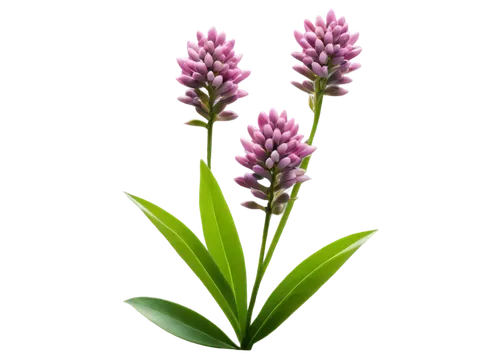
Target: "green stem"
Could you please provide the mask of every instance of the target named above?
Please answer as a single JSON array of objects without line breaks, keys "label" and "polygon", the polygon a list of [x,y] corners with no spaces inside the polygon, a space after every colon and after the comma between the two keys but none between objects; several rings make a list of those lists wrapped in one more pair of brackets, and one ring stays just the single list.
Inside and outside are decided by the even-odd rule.
[{"label": "green stem", "polygon": [[212,141],[213,127],[215,116],[212,114],[207,124],[207,164],[210,169],[211,167],[212,145]]},{"label": "green stem", "polygon": [[209,98],[208,106],[210,111],[207,126],[207,166],[211,169],[212,146],[213,128],[214,123],[217,119],[217,115],[214,111],[214,92],[210,85],[207,89]]},{"label": "green stem", "polygon": [[[279,240],[289,217],[292,210],[299,191],[301,184],[297,183],[293,188],[290,201],[288,203],[284,211],[281,219],[268,251],[264,262],[262,275],[264,274],[270,262]],[[309,139],[307,141],[308,145],[312,145],[317,128],[321,112],[323,97],[323,87],[321,83],[318,83],[316,87],[314,102],[314,120]],[[308,165],[311,157],[307,157],[302,161],[301,168],[307,170]]]},{"label": "green stem", "polygon": [[275,174],[273,172],[270,188],[270,194],[268,204],[265,211],[266,213],[261,247],[257,272],[255,282],[253,287],[247,315],[246,330],[245,329],[246,335],[242,342],[242,349],[246,350],[250,350],[252,346],[248,343],[250,323],[251,324],[253,310],[255,305],[258,292],[265,271],[263,265],[269,228],[272,212],[273,190],[275,178]]},{"label": "green stem", "polygon": [[[315,107],[314,120],[310,135],[308,140],[307,141],[308,145],[312,145],[317,129],[319,121],[322,106],[323,98],[323,93],[321,92],[316,94],[315,95]],[[308,156],[303,162],[307,162],[308,164],[310,156],[309,158]]]}]

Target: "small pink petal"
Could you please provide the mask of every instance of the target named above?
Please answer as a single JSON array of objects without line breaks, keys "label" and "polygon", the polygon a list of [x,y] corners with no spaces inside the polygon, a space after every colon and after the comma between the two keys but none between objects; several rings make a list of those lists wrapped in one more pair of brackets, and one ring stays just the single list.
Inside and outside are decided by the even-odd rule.
[{"label": "small pink petal", "polygon": [[297,145],[297,140],[292,140],[288,142],[288,151],[292,151],[296,149]]},{"label": "small pink petal", "polygon": [[303,61],[302,60],[306,55],[301,51],[296,50],[291,52],[290,53],[290,57],[292,57],[299,61]]},{"label": "small pink petal", "polygon": [[330,31],[326,33],[323,40],[324,40],[324,43],[328,44],[332,44],[333,42],[333,38],[332,31],[331,33]]},{"label": "small pink petal", "polygon": [[248,160],[245,156],[240,154],[237,154],[233,156],[233,159],[235,162],[243,167],[248,168]]},{"label": "small pink petal", "polygon": [[341,28],[342,27],[337,25],[332,31],[332,35],[334,43],[338,38],[338,36],[339,36],[341,32]]},{"label": "small pink petal", "polygon": [[305,33],[304,37],[311,46],[314,46],[316,41],[318,38],[314,32],[306,32],[306,35]]},{"label": "small pink petal", "polygon": [[346,44],[347,44],[348,41],[350,37],[350,35],[346,33],[341,34],[338,40],[339,45],[342,46]]},{"label": "small pink petal", "polygon": [[291,159],[288,157],[281,159],[277,166],[278,169],[281,170],[283,169],[291,163]]},{"label": "small pink petal", "polygon": [[219,61],[215,61],[213,65],[213,71],[218,72],[222,70],[223,64]]},{"label": "small pink petal", "polygon": [[240,207],[246,210],[255,211],[264,211],[265,209],[266,208],[262,205],[252,200],[243,200],[238,203],[238,204]]},{"label": "small pink petal", "polygon": [[244,175],[238,175],[233,178],[233,183],[238,186],[246,189],[250,189],[250,185],[248,185],[248,184],[243,176]]},{"label": "small pink petal", "polygon": [[[291,132],[287,131],[286,132],[281,134],[281,138],[280,142],[283,143],[288,143],[288,142],[290,139],[290,133]],[[286,127],[285,128],[286,130]]]},{"label": "small pink petal", "polygon": [[191,97],[185,96],[179,95],[181,96],[177,96],[177,102],[178,102],[187,106],[189,106],[193,104],[193,99]]},{"label": "small pink petal", "polygon": [[200,57],[196,51],[191,48],[190,47],[187,51],[187,53],[190,59],[194,61],[199,61],[200,59]]},{"label": "small pink petal", "polygon": [[261,160],[265,160],[267,157],[268,156],[266,151],[261,147],[263,146],[257,145],[253,145],[252,149],[254,154]]},{"label": "small pink petal", "polygon": [[314,72],[316,74],[319,76],[322,76],[322,69],[320,64],[316,62],[313,62],[312,65],[311,65]]},{"label": "small pink petal", "polygon": [[361,37],[361,32],[357,31],[358,32],[351,33],[347,42],[348,45],[353,45],[358,42]]},{"label": "small pink petal", "polygon": [[265,163],[267,168],[271,169],[274,165],[274,161],[270,158],[268,158]]},{"label": "small pink petal", "polygon": [[192,76],[190,76],[194,78],[193,79],[201,83],[205,83],[207,79],[206,78],[206,77],[201,75],[201,74],[197,72],[193,72]]},{"label": "small pink petal", "polygon": [[205,48],[209,53],[213,54],[215,49],[215,45],[214,45],[213,41],[209,41],[205,44]]},{"label": "small pink petal", "polygon": [[358,72],[359,70],[363,68],[363,64],[359,62],[354,62],[349,68],[347,71],[347,72],[352,73]]},{"label": "small pink petal", "polygon": [[257,115],[257,120],[256,120],[258,128],[262,130],[263,130],[265,125],[269,123],[269,120],[267,116],[267,113],[263,111],[260,111]]},{"label": "small pink petal", "polygon": [[324,51],[324,45],[323,41],[322,41],[319,39],[318,38],[315,42],[315,48],[318,53],[321,53],[319,52]]},{"label": "small pink petal", "polygon": [[330,25],[333,20],[334,22],[337,18],[337,15],[334,9],[329,9],[324,12],[325,19],[327,24]]},{"label": "small pink petal", "polygon": [[310,48],[309,47],[306,51],[307,56],[314,58],[317,58],[318,56],[318,51],[317,53],[316,49]]},{"label": "small pink petal", "polygon": [[253,172],[260,175],[261,176],[265,177],[265,178],[269,177],[269,172],[259,165],[254,165],[252,168]]},{"label": "small pink petal", "polygon": [[308,50],[306,49],[313,47],[310,45],[309,44],[305,38],[299,41],[299,47],[303,49],[304,50]]},{"label": "small pink petal", "polygon": [[278,110],[274,107],[272,107],[269,111],[269,121],[274,124],[275,123],[277,122],[279,117],[278,112]]},{"label": "small pink petal", "polygon": [[216,40],[217,35],[217,31],[216,31],[215,27],[211,27],[208,32],[207,37],[208,41],[212,41],[215,42]]},{"label": "small pink petal", "polygon": [[363,53],[364,49],[365,48],[360,47],[347,53],[344,57],[344,59],[349,60],[349,61],[354,59]]},{"label": "small pink petal", "polygon": [[274,143],[273,139],[269,138],[268,138],[265,143],[265,147],[268,152],[271,152],[272,151],[274,147]]},{"label": "small pink petal", "polygon": [[292,37],[293,39],[297,44],[298,45],[301,39],[302,40],[304,38],[304,34],[303,32],[296,29],[295,28],[292,32]]},{"label": "small pink petal", "polygon": [[206,55],[206,50],[204,48],[200,48],[199,53],[199,55],[200,59],[204,59]]},{"label": "small pink petal", "polygon": [[214,59],[219,59],[219,58],[222,54],[222,50],[224,49],[220,46],[218,47],[214,50],[213,55],[212,55]]},{"label": "small pink petal", "polygon": [[304,19],[302,22],[302,24],[304,28],[304,30],[309,31],[315,32],[314,31],[316,28],[316,26],[311,20],[307,19]]},{"label": "small pink petal", "polygon": [[324,31],[326,31],[326,25],[325,21],[322,16],[318,16],[314,19],[314,23],[316,26],[317,29],[318,27],[318,26]]},{"label": "small pink petal", "polygon": [[213,57],[208,53],[207,53],[204,59],[204,61],[205,65],[209,68],[212,67],[213,63]]},{"label": "small pink petal", "polygon": [[330,43],[328,44],[327,44],[325,48],[325,52],[328,56],[332,56],[334,52],[334,46]]},{"label": "small pink petal", "polygon": [[307,66],[309,66],[313,63],[313,59],[311,57],[307,56],[301,61]]},{"label": "small pink petal", "polygon": [[276,150],[272,152],[270,157],[274,162],[278,162],[280,160],[280,156],[278,152]]},{"label": "small pink petal", "polygon": [[216,76],[212,82],[212,86],[216,88],[220,86],[224,80],[221,75]]},{"label": "small pink petal", "polygon": [[304,86],[304,88],[310,92],[314,92],[314,88],[313,84],[309,81],[308,80],[304,80],[303,82],[302,80],[302,86]]},{"label": "small pink petal", "polygon": [[208,70],[206,66],[203,62],[196,62],[195,67],[196,71],[202,75],[206,76],[208,72]]},{"label": "small pink petal", "polygon": [[197,52],[200,51],[200,48],[196,42],[196,41],[191,40],[187,42],[186,46],[187,48],[191,48]]},{"label": "small pink petal", "polygon": [[[319,54],[319,61],[322,65],[326,64],[327,59],[328,61],[328,56],[325,51],[324,51]],[[329,46],[331,46],[331,44],[326,45]],[[333,45],[332,48],[333,50]]]},{"label": "small pink petal", "polygon": [[285,143],[283,143],[278,146],[277,150],[279,154],[285,154],[288,148],[288,145]]},{"label": "small pink petal", "polygon": [[215,46],[225,45],[224,44],[228,37],[228,35],[226,31],[222,30],[219,34],[218,36],[217,34],[217,39],[215,41]]},{"label": "small pink petal", "polygon": [[[233,121],[236,119],[240,118],[240,114],[238,112],[231,110],[224,110],[217,115],[217,117],[225,121]],[[242,139],[247,141],[248,143],[249,141],[249,140],[245,138],[240,138],[240,144]],[[245,149],[242,145],[241,148]]]},{"label": "small pink petal", "polygon": [[271,138],[273,135],[273,130],[269,124],[265,124],[263,130],[263,134],[264,134],[266,138]]},{"label": "small pink petal", "polygon": [[262,145],[266,144],[265,143],[266,137],[259,131],[255,131],[254,134],[254,141],[259,144]]},{"label": "small pink petal", "polygon": [[[279,128],[280,132],[280,136],[281,134],[281,130],[282,132],[285,127],[286,119],[282,117],[285,117],[281,115],[282,112],[283,114],[283,111],[281,111],[280,116],[280,117],[276,123],[276,127]],[[276,129],[275,130],[276,132]]]},{"label": "small pink petal", "polygon": [[253,188],[251,189],[250,190],[250,194],[255,198],[262,200],[267,200],[267,195],[263,191]]},{"label": "small pink petal", "polygon": [[281,136],[282,138],[281,131],[277,128],[276,128],[273,133],[272,137],[273,141],[277,144],[280,144]]}]

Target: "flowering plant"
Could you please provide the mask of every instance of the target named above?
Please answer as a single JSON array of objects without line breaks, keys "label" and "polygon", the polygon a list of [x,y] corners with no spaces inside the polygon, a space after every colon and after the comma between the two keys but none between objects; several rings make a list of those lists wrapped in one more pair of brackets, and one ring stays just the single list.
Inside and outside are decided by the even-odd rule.
[{"label": "flowering plant", "polygon": [[[199,204],[206,247],[185,225],[163,209],[141,198],[127,194],[158,229],[206,287],[226,315],[236,334],[239,344],[235,344],[221,329],[201,315],[179,304],[157,298],[137,297],[126,301],[152,322],[174,335],[197,344],[219,348],[249,350],[278,327],[322,286],[376,230],[362,232],[345,237],[326,246],[303,261],[280,283],[267,300],[257,317],[252,321],[252,315],[260,285],[297,198],[301,184],[310,179],[306,174],[311,156],[316,148],[312,145],[318,126],[324,96],[342,96],[348,92],[340,86],[352,81],[346,75],[359,68],[359,64],[349,62],[362,51],[356,44],[359,34],[349,32],[344,16],[337,19],[332,9],[325,20],[319,15],[314,24],[308,20],[304,21],[305,33],[295,31],[295,37],[302,50],[291,55],[302,63],[292,68],[307,79],[302,82],[291,82],[294,86],[307,93],[310,107],[314,114],[314,119],[309,137],[305,142],[294,119],[289,119],[286,110],[280,114],[274,109],[259,114],[256,126],[248,126],[249,139],[241,139],[245,155],[235,157],[239,163],[251,171],[235,179],[236,183],[250,190],[251,194],[261,202],[246,201],[241,204],[246,208],[261,210],[265,213],[263,234],[256,279],[248,302],[245,260],[235,224],[221,190],[211,170],[211,155],[213,126],[215,122],[235,119],[238,115],[225,107],[248,94],[239,88],[239,83],[249,76],[250,71],[241,70],[238,66],[242,56],[234,53],[235,40],[226,41],[226,35],[211,28],[206,36],[198,31],[197,42],[188,42],[188,58],[177,60],[183,73],[177,80],[189,89],[179,100],[194,107],[203,120],[191,120],[185,124],[207,128],[207,162],[201,161]],[[268,248],[267,243],[270,223],[273,215],[282,216]]]}]

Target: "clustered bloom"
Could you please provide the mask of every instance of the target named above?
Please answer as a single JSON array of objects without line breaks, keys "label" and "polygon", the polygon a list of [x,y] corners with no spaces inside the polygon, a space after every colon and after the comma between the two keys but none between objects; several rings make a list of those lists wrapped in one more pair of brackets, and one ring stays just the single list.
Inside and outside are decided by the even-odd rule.
[{"label": "clustered bloom", "polygon": [[[235,179],[238,184],[251,190],[252,194],[257,198],[268,201],[268,206],[274,214],[280,214],[283,210],[286,203],[290,200],[290,196],[285,191],[297,183],[301,183],[310,179],[299,166],[304,158],[312,154],[317,148],[302,142],[303,135],[298,134],[299,125],[292,119],[288,120],[286,110],[279,115],[275,109],[271,109],[269,113],[261,112],[258,118],[258,128],[248,125],[248,131],[252,140],[240,139],[246,152],[245,156],[237,156],[236,160],[242,165],[252,170],[252,174],[248,173]],[[266,209],[253,201],[243,202],[242,205],[251,209]],[[267,186],[259,181],[265,178],[271,183]]]},{"label": "clustered bloom", "polygon": [[243,55],[236,55],[234,51],[235,39],[226,41],[226,36],[224,32],[218,33],[213,26],[206,36],[201,32],[197,33],[197,43],[189,41],[187,47],[189,58],[177,59],[178,63],[182,70],[182,75],[176,79],[182,84],[189,87],[184,96],[178,98],[181,102],[195,106],[197,112],[210,121],[210,115],[218,115],[218,120],[231,120],[236,118],[237,114],[232,111],[224,111],[225,106],[234,102],[239,98],[246,96],[247,92],[238,88],[238,84],[250,75],[250,71],[241,70],[238,65]]},{"label": "clustered bloom", "polygon": [[314,82],[319,78],[326,79],[323,88],[325,95],[338,96],[346,94],[348,91],[338,86],[352,82],[351,78],[344,76],[362,66],[358,63],[349,62],[361,52],[361,47],[354,45],[359,37],[359,33],[350,33],[348,30],[348,24],[343,16],[337,19],[333,10],[329,10],[325,22],[321,16],[318,16],[314,25],[309,19],[304,21],[305,33],[303,34],[298,31],[294,32],[295,38],[302,48],[302,52],[296,52],[292,53],[293,57],[302,62],[302,64],[292,67],[311,81],[297,82],[292,82],[293,85],[307,93],[315,93]]}]

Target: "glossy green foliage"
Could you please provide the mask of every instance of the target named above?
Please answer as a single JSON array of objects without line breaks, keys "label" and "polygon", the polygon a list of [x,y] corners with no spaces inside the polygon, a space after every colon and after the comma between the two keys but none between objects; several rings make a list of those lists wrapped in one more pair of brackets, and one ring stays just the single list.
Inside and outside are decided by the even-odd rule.
[{"label": "glossy green foliage", "polygon": [[219,180],[212,169],[202,160],[198,160],[198,183],[197,204],[201,230],[205,245],[219,267],[222,273],[233,291],[238,312],[240,327],[245,328],[248,308],[248,273],[247,262],[240,232],[229,201]]},{"label": "glossy green foliage", "polygon": [[250,347],[271,335],[295,314],[338,274],[340,269],[377,233],[378,228],[371,228],[346,234],[328,242],[307,255],[285,274],[268,295],[255,319],[252,323],[248,332],[249,336]]},{"label": "glossy green foliage", "polygon": [[203,314],[179,302],[175,302],[169,299],[157,297],[145,296],[135,296],[125,299],[125,305],[132,308],[144,318],[167,333],[186,342],[191,343],[204,348],[215,349],[222,349],[235,350],[237,347],[229,335],[219,325]]},{"label": "glossy green foliage", "polygon": [[192,228],[169,210],[147,198],[139,194],[125,191],[122,191],[128,200],[139,210],[159,234],[161,238],[165,241],[178,257],[188,268],[195,278],[199,280],[201,284],[217,305],[227,320],[237,339],[241,339],[241,332],[237,315],[237,310],[232,287],[227,281],[213,258],[208,251],[204,244]]}]

